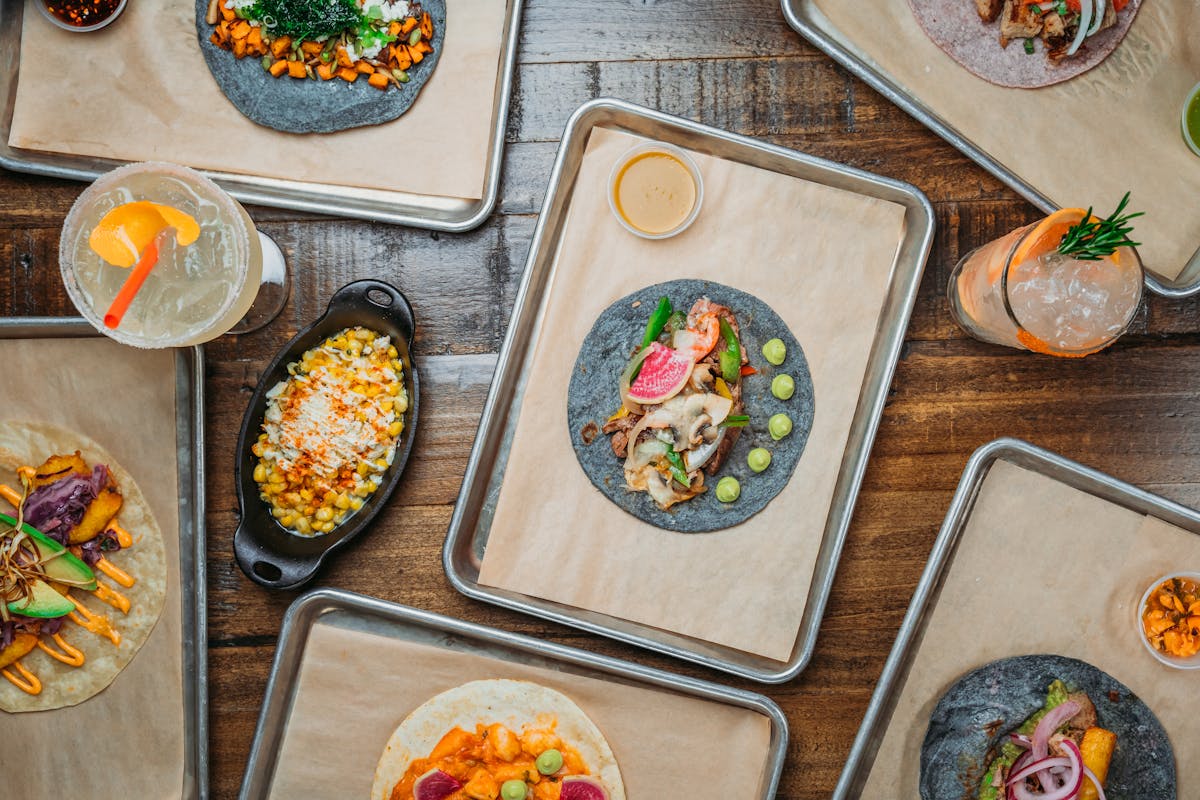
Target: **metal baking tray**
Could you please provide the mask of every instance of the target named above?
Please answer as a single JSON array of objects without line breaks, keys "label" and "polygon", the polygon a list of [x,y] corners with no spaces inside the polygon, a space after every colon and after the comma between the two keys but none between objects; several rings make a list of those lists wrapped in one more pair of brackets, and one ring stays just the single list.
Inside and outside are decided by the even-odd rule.
[{"label": "metal baking tray", "polygon": [[[861,50],[827,19],[811,0],[781,0],[783,14],[788,24],[810,42],[856,76],[1000,180],[1046,214],[1060,208],[1032,185],[995,159],[941,118],[919,98],[910,94],[877,65],[868,53]],[[1172,281],[1146,271],[1145,286],[1154,294],[1175,299],[1188,297],[1200,292],[1200,248],[1198,248],[1178,278]]]},{"label": "metal baking tray", "polygon": [[[179,497],[180,572],[179,576],[182,622],[183,705],[187,728],[185,732],[182,798],[208,798],[208,708],[204,467],[204,358],[201,346],[175,349],[176,389],[176,439]],[[0,339],[80,338],[102,336],[83,318],[34,317],[0,318]]]},{"label": "metal baking tray", "polygon": [[316,622],[343,626],[440,648],[604,680],[646,687],[748,709],[768,717],[772,729],[761,785],[749,797],[769,800],[775,796],[785,760],[788,735],[786,718],[775,703],[762,695],[670,673],[560,645],[336,589],[319,589],[302,596],[290,606],[285,616],[239,796],[243,800],[268,796],[295,695],[294,681],[299,672],[309,632]]},{"label": "metal baking tray", "polygon": [[1156,517],[1168,523],[1200,535],[1200,513],[1019,439],[1002,438],[980,447],[968,462],[871,700],[834,793],[833,800],[848,800],[861,797],[875,757],[924,630],[926,618],[936,601],[942,578],[951,563],[958,538],[965,529],[982,483],[994,463],[1002,460],[1054,479],[1071,487],[1145,515]]},{"label": "metal baking tray", "polygon": [[[617,100],[603,98],[584,104],[569,120],[556,159],[515,304],[444,546],[443,564],[451,583],[465,595],[766,683],[781,683],[797,676],[811,659],[820,623],[930,247],[934,225],[932,208],[923,194],[911,185]],[[898,247],[891,279],[840,469],[797,640],[789,661],[781,662],[607,615],[479,584],[478,579],[496,498],[504,475],[515,420],[522,401],[524,364],[532,355],[574,182],[591,130],[597,126],[618,129],[837,188],[894,202],[905,208],[904,236]]]},{"label": "metal baking tray", "polygon": [[[482,199],[475,200],[326,184],[205,170],[206,174],[243,203],[277,207],[325,215],[349,217],[450,232],[463,232],[479,227],[492,212],[497,199],[509,105],[514,77],[521,16],[524,0],[507,0],[503,45],[500,52],[501,68],[497,77],[493,115]],[[115,160],[14,148],[8,144],[16,97],[24,0],[0,0],[0,166],[14,171],[89,182],[124,162]]]}]

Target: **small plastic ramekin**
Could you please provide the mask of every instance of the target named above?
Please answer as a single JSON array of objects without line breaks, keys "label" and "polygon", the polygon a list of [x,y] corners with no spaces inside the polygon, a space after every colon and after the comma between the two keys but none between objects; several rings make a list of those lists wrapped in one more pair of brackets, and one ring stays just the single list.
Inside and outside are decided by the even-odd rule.
[{"label": "small plastic ramekin", "polygon": [[1192,102],[1200,93],[1200,83],[1197,83],[1189,92],[1185,98],[1181,112],[1181,131],[1185,142],[1196,156],[1200,156],[1200,143],[1195,140],[1189,132],[1187,122],[1188,110]]},{"label": "small plastic ramekin", "polygon": [[[703,201],[704,194],[701,174],[693,159],[683,150],[675,146],[663,142],[653,141],[637,145],[623,154],[614,165],[608,183],[608,202],[613,215],[626,230],[642,238],[654,240],[664,239],[677,235],[687,229],[695,220],[699,214]],[[651,233],[638,229],[626,220],[617,207],[616,198],[617,180],[623,168],[636,157],[646,152],[658,152],[665,153],[679,160],[688,171],[695,185],[696,197],[691,211],[675,228],[659,233]]]},{"label": "small plastic ramekin", "polygon": [[121,0],[110,15],[97,23],[87,26],[73,26],[58,18],[48,10],[46,0],[39,0],[36,4],[43,16],[60,29],[74,33],[86,33],[99,30],[111,24],[122,14],[129,0]]},{"label": "small plastic ramekin", "polygon": [[1150,642],[1144,632],[1142,624],[1142,616],[1151,594],[1165,582],[1174,578],[1184,578],[1200,583],[1200,572],[1172,572],[1161,576],[1153,581],[1142,594],[1135,610],[1134,620],[1136,633],[1142,644],[1151,655],[1166,666],[1177,669],[1187,670],[1200,669],[1200,654],[1185,658],[1175,657],[1159,651]]}]

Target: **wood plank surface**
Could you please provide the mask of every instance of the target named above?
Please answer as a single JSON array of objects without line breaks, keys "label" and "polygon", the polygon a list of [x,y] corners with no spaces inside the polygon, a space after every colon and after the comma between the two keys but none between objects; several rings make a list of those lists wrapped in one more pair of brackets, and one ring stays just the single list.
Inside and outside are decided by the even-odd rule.
[{"label": "wood plank surface", "polygon": [[[453,616],[764,692],[786,710],[792,734],[779,798],[813,800],[830,796],[964,465],[975,448],[1001,435],[1025,438],[1187,504],[1200,506],[1200,300],[1148,299],[1127,336],[1107,352],[1080,360],[1055,360],[979,343],[966,337],[949,318],[944,291],[949,272],[962,253],[1040,215],[1010,190],[811,47],[785,25],[776,0],[528,0],[498,211],[476,232],[453,235],[251,207],[252,217],[287,250],[295,289],[282,315],[264,331],[221,338],[206,346],[211,777],[214,798],[233,798],[240,782],[282,615],[296,593],[266,591],[247,580],[232,561],[231,536],[238,520],[232,473],[237,430],[254,385],[278,347],[320,313],[335,288],[368,275],[390,280],[407,293],[418,316],[417,361],[424,382],[421,420],[406,481],[369,534],[331,565],[315,585],[342,587]],[[938,231],[813,660],[801,678],[776,688],[759,686],[468,600],[453,591],[440,567],[440,551],[536,222],[556,148],[567,119],[580,102],[602,95],[618,97],[914,183],[928,194],[936,210]],[[0,309],[5,316],[73,314],[58,276],[57,249],[60,225],[80,185],[0,171]]]}]

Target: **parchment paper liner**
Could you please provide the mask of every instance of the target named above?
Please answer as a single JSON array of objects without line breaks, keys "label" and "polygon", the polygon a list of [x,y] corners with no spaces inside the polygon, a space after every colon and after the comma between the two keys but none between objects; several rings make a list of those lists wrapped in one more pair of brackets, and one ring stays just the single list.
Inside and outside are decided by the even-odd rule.
[{"label": "parchment paper liner", "polygon": [[615,753],[628,797],[747,797],[760,786],[770,739],[770,721],[759,713],[701,699],[546,669],[320,623],[309,634],[269,797],[341,800],[368,796],[380,754],[396,726],[409,712],[436,694],[474,679],[507,678],[530,680],[560,691],[576,702],[601,730]]},{"label": "parchment paper liner", "polygon": [[1035,90],[998,87],[974,76],[941,51],[922,31],[906,1],[879,0],[850,3],[839,0],[808,0],[852,45],[943,120],[1056,203],[1066,207],[1094,205],[1103,215],[1111,211],[1126,190],[1132,190],[1131,207],[1147,213],[1136,221],[1134,240],[1144,243],[1138,250],[1147,268],[1169,279],[1177,278],[1200,244],[1200,215],[1191,212],[1200,196],[1200,162],[1183,141],[1179,116],[1188,91],[1200,78],[1200,2],[1145,2],[1124,40],[1101,65],[1067,82]]},{"label": "parchment paper liner", "polygon": [[[72,797],[178,798],[182,794],[185,727],[182,666],[174,352],[135,350],[99,337],[83,339],[0,339],[0,363],[4,363],[3,413],[6,418],[43,421],[81,432],[95,440],[135,477],[162,530],[167,560],[167,594],[161,617],[142,649],[106,690],[77,706],[49,711],[0,715],[0,733],[6,766],[22,765],[20,784],[10,787],[22,797],[56,799]],[[107,642],[80,630],[71,637],[87,650],[103,647]]]},{"label": "parchment paper liner", "polygon": [[[902,206],[695,152],[705,186],[704,206],[692,227],[674,238],[651,242],[625,232],[607,208],[608,173],[621,154],[644,139],[600,127],[592,132],[575,184],[504,479],[480,573],[480,582],[616,616],[783,661],[793,650],[840,463],[903,229]],[[634,289],[675,278],[712,279],[767,300],[803,345],[815,389],[815,420],[805,451],[789,484],[763,511],[738,527],[702,535],[672,534],[631,518],[604,498],[581,471],[566,432],[566,390],[578,346],[603,308]]]},{"label": "parchment paper liner", "polygon": [[9,142],[12,147],[134,161],[167,160],[198,168],[286,179],[471,199],[482,197],[506,6],[501,0],[456,0],[448,10],[445,48],[436,69],[413,107],[395,122],[331,134],[292,135],[258,126],[238,112],[220,91],[205,64],[197,42],[194,0],[130,3],[118,21],[101,31],[81,35],[58,29],[43,18],[32,0],[24,8],[18,85]]},{"label": "parchment paper liner", "polygon": [[[1114,676],[1142,698],[1159,719],[1172,741],[1182,799],[1200,778],[1200,719],[1195,712],[1195,674],[1162,666],[1143,649],[1134,625],[1140,595],[1154,579],[1169,571],[1195,569],[1200,562],[1200,537],[1004,461],[997,461],[987,474],[927,622],[866,784],[871,796],[909,799],[917,796],[919,751],[932,709],[945,690],[964,673],[998,658],[1035,653],[1053,653],[1083,660]],[[1121,757],[1137,758],[1139,754],[1121,751]]]}]

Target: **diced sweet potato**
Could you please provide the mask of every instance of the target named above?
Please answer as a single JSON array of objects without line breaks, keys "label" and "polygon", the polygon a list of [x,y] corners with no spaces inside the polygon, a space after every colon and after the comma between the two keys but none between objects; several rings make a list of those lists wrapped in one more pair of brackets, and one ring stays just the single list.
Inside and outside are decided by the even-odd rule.
[{"label": "diced sweet potato", "polygon": [[333,78],[335,74],[334,71],[334,66],[331,64],[322,63],[317,66],[316,70],[318,77],[324,80],[329,80]]},{"label": "diced sweet potato", "polygon": [[291,78],[305,78],[308,76],[304,62],[300,61],[288,61],[288,73]]},{"label": "diced sweet potato", "polygon": [[399,32],[401,36],[407,36],[412,30],[418,26],[418,20],[414,17],[407,17],[402,24]]},{"label": "diced sweet potato", "polygon": [[355,63],[355,69],[360,73],[369,75],[374,73],[375,69],[371,64],[364,60],[361,60]]},{"label": "diced sweet potato", "polygon": [[269,71],[272,76],[279,77],[289,70],[288,61],[284,60],[277,60],[271,64]]},{"label": "diced sweet potato", "polygon": [[409,56],[414,64],[418,64],[424,59],[424,53],[417,49],[411,46],[407,48]]},{"label": "diced sweet potato", "polygon": [[337,75],[344,80],[352,83],[356,80],[360,73],[354,69],[347,67],[343,67],[338,70]]},{"label": "diced sweet potato", "polygon": [[336,53],[337,64],[341,67],[346,68],[353,68],[355,63],[345,48],[338,47]]},{"label": "diced sweet potato", "polygon": [[305,56],[310,58],[318,55],[323,50],[324,44],[320,42],[306,41],[301,46],[301,51]]},{"label": "diced sweet potato", "polygon": [[81,544],[93,538],[101,533],[115,517],[122,507],[123,499],[120,493],[113,485],[105,488],[89,505],[81,521],[71,532],[69,538],[69,544]]},{"label": "diced sweet potato", "polygon": [[90,476],[91,470],[81,456],[80,451],[68,455],[52,455],[41,465],[37,467],[32,478],[29,483],[30,490],[52,483],[73,473],[81,473]]},{"label": "diced sweet potato", "polygon": [[272,56],[276,58],[283,58],[291,46],[291,38],[288,36],[281,36],[271,42],[270,51]]},{"label": "diced sweet potato", "polygon": [[387,89],[389,82],[390,82],[385,74],[381,72],[377,72],[369,76],[368,81],[370,85],[380,89]]},{"label": "diced sweet potato", "polygon": [[433,22],[429,12],[423,12],[420,23],[420,28],[423,38],[428,39],[432,39],[433,35]]},{"label": "diced sweet potato", "polygon": [[224,3],[220,3],[220,12],[224,21],[229,22],[234,21],[237,17],[233,9],[227,7]]}]

